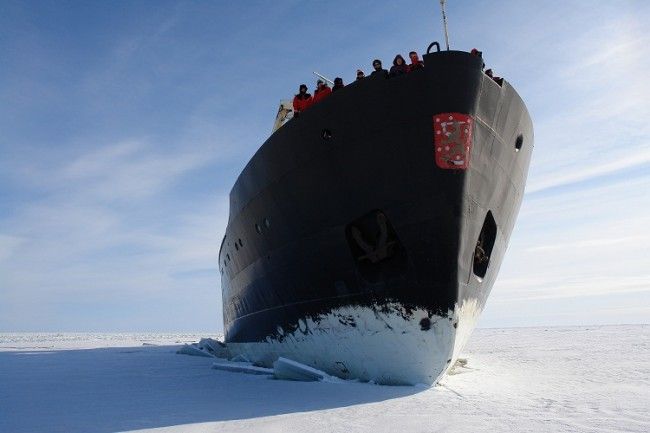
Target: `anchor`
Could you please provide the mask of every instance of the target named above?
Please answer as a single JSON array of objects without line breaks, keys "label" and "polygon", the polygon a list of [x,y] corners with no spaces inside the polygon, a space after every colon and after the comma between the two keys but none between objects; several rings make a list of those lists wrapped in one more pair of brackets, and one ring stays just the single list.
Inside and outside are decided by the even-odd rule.
[{"label": "anchor", "polygon": [[351,227],[351,235],[359,247],[363,250],[365,254],[358,257],[359,262],[364,259],[370,260],[371,263],[377,263],[390,257],[393,255],[392,246],[397,243],[394,241],[388,241],[388,233],[387,218],[382,212],[377,213],[376,221],[379,228],[379,233],[375,245],[371,244],[364,239],[360,230],[356,226]]}]

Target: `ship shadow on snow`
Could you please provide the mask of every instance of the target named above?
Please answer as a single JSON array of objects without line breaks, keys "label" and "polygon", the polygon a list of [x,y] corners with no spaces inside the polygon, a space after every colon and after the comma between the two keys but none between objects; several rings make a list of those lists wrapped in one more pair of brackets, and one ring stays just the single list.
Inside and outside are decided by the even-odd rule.
[{"label": "ship shadow on snow", "polygon": [[96,432],[123,431],[201,423],[237,420],[337,408],[383,401],[415,394],[429,388],[414,386],[385,386],[353,382],[336,383],[275,380],[268,377],[214,370],[210,368],[215,358],[175,355],[178,346],[143,346],[135,347],[39,351],[0,352],[0,369],[9,386],[0,389],[0,402],[7,417],[0,417],[0,431],[25,432],[37,431]]}]

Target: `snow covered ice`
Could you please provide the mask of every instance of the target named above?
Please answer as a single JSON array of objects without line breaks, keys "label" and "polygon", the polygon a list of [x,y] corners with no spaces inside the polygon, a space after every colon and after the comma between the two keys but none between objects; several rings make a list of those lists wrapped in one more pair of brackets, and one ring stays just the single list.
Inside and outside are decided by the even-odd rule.
[{"label": "snow covered ice", "polygon": [[0,334],[0,433],[142,431],[175,432],[323,431],[422,432],[650,432],[650,325],[625,326],[497,329],[476,329],[461,356],[468,364],[460,365],[435,388],[382,386],[355,382],[330,383],[272,380],[266,375],[253,375],[211,369],[216,358],[176,355],[181,345],[207,335],[141,334]]}]

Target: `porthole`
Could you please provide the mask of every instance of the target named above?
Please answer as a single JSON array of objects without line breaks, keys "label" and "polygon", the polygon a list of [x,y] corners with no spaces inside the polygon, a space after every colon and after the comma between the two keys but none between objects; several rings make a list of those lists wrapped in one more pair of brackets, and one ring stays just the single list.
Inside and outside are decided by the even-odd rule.
[{"label": "porthole", "polygon": [[256,223],[255,225],[255,229],[259,235],[260,233],[261,235],[262,231],[261,226],[260,225]]},{"label": "porthole", "polygon": [[264,221],[264,225],[268,228],[270,228],[270,222],[268,218],[265,218]]},{"label": "porthole", "polygon": [[516,152],[520,151],[521,148],[523,144],[523,135],[521,134],[519,134],[516,139],[515,146],[515,148]]},{"label": "porthole", "polygon": [[321,136],[323,140],[328,140],[332,138],[332,134],[331,130],[327,129],[323,129],[321,133]]}]

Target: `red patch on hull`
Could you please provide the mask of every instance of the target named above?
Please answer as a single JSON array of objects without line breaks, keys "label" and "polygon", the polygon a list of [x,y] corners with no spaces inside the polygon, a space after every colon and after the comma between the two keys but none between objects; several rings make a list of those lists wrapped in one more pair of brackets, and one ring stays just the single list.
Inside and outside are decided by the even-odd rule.
[{"label": "red patch on hull", "polygon": [[436,164],[443,169],[468,169],[472,143],[472,132],[473,120],[470,115],[459,113],[441,113],[433,116],[434,141],[434,149]]}]

